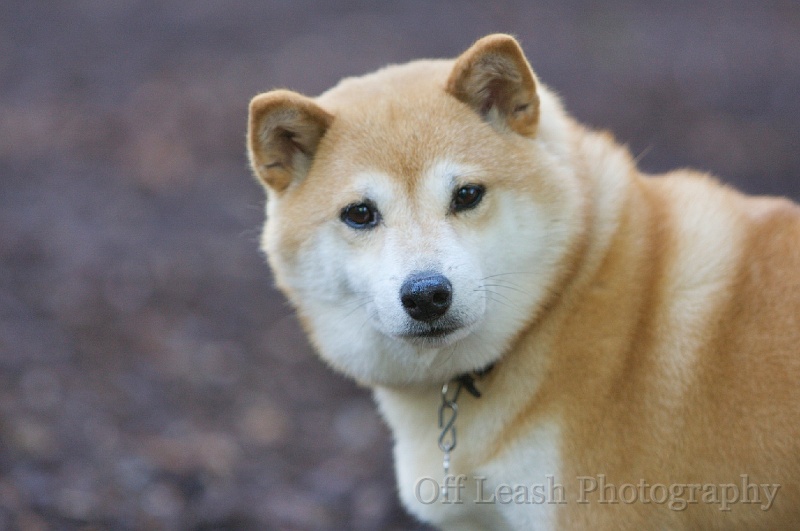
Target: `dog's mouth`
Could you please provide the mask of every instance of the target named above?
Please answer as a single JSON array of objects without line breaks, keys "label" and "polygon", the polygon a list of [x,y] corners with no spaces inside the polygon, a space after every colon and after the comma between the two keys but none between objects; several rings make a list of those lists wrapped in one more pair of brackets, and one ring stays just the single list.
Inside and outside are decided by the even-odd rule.
[{"label": "dog's mouth", "polygon": [[429,325],[424,327],[416,327],[400,335],[402,339],[421,346],[427,346],[432,347],[445,345],[462,338],[469,332],[468,327],[458,326]]},{"label": "dog's mouth", "polygon": [[405,335],[405,337],[418,338],[442,338],[447,336],[459,330],[461,327],[431,327],[430,329],[418,331],[415,331]]}]

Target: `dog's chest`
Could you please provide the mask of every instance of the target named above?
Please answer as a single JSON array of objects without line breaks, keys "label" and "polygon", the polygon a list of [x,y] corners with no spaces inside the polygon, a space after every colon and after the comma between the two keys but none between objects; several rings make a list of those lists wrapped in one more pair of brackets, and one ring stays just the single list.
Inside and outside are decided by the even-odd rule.
[{"label": "dog's chest", "polygon": [[389,397],[377,394],[378,402],[395,435],[394,458],[400,497],[409,511],[443,529],[555,529],[555,512],[565,498],[563,480],[560,476],[560,430],[555,422],[540,423],[527,430],[509,430],[513,434],[509,440],[500,440],[485,428],[495,425],[491,420],[465,414],[457,419],[458,440],[452,455],[451,478],[445,478],[443,467],[443,453],[438,445],[439,434],[436,401],[416,399],[413,404],[394,401],[387,403]]}]

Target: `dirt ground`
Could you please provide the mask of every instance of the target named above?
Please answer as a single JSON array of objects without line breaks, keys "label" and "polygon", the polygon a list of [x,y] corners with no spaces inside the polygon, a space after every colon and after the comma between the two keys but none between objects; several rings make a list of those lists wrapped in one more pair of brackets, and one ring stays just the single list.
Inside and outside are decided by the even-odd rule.
[{"label": "dirt ground", "polygon": [[369,393],[331,371],[313,356],[257,249],[258,227],[263,218],[263,195],[245,167],[244,134],[247,102],[253,94],[278,86],[316,94],[340,78],[411,58],[455,56],[481,35],[499,30],[519,36],[540,78],[560,93],[569,109],[585,123],[613,130],[651,172],[687,165],[710,171],[746,191],[800,197],[800,6],[799,2],[513,1],[286,1],[182,2],[78,0],[70,3],[5,0],[0,11],[0,529],[237,529],[326,530],[423,529],[399,507],[393,481],[390,435],[376,414]]}]

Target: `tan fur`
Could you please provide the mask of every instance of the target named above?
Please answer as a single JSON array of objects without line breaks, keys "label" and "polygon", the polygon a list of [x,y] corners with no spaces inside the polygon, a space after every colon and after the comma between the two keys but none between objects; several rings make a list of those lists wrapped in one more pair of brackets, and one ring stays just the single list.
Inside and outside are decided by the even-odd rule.
[{"label": "tan fur", "polygon": [[[306,329],[325,360],[374,389],[377,401],[395,435],[399,493],[412,513],[443,528],[525,528],[534,512],[547,529],[791,529],[800,523],[800,207],[783,199],[747,197],[706,176],[683,170],[658,177],[640,174],[628,153],[607,134],[586,130],[564,115],[555,97],[537,82],[517,43],[509,36],[490,36],[478,42],[456,61],[421,61],[346,81],[315,100],[284,91],[258,96],[251,105],[249,148],[254,171],[268,187],[269,202],[263,244],[279,284],[297,308]],[[442,380],[419,375],[406,383],[353,369],[330,354],[335,338],[319,329],[320,304],[307,302],[318,287],[303,270],[317,268],[321,277],[336,264],[308,264],[307,258],[323,237],[337,240],[351,262],[389,244],[380,231],[356,235],[338,220],[342,206],[360,200],[358,178],[370,185],[373,173],[392,177],[387,193],[405,198],[387,207],[387,229],[408,235],[404,253],[435,253],[438,245],[425,234],[440,230],[465,240],[492,229],[494,221],[510,208],[530,208],[551,222],[546,271],[527,289],[541,289],[513,333],[497,345],[496,368],[478,382],[483,398],[459,398],[459,443],[452,456],[455,474],[487,475],[500,484],[526,466],[520,455],[542,460],[535,470],[556,475],[565,486],[568,503],[538,507],[417,504],[412,491],[415,478],[442,474],[436,414]],[[578,504],[575,478],[602,474],[611,483],[739,484],[744,473],[752,483],[781,485],[772,506],[766,511],[758,504],[734,504],[728,512],[711,503],[695,503],[678,512],[656,503]],[[484,206],[468,216],[437,217],[424,193],[430,164],[445,157],[478,169],[488,188]],[[504,234],[506,246],[527,246],[512,234]],[[518,207],[503,201],[523,200]],[[309,160],[296,162],[297,152]]]}]

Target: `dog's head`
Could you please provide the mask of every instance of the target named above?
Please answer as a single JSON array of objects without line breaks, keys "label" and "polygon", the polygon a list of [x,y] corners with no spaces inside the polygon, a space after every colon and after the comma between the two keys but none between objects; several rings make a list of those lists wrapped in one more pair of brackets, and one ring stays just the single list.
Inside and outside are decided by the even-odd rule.
[{"label": "dog's head", "polygon": [[571,168],[566,122],[554,97],[539,85],[516,40],[506,35],[493,35],[480,40],[455,61],[421,61],[387,68],[362,78],[347,79],[315,100],[283,89],[259,95],[251,101],[248,144],[252,168],[267,190],[267,218],[262,242],[279,285],[299,311],[300,318],[322,356],[334,366],[364,383],[398,385],[417,382],[440,382],[494,362],[547,301],[576,237],[581,199],[580,186]]}]

